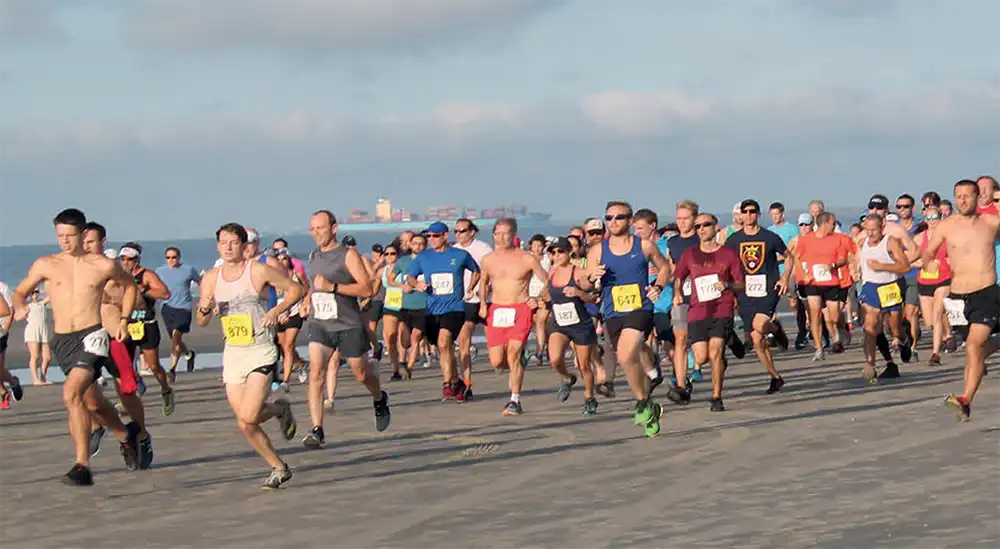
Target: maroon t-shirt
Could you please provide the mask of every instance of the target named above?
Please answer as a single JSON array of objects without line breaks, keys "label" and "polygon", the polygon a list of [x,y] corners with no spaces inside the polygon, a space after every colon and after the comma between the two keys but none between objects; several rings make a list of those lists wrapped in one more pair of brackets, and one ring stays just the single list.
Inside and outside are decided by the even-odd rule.
[{"label": "maroon t-shirt", "polygon": [[683,252],[677,264],[674,274],[675,280],[691,279],[691,296],[688,320],[690,322],[714,318],[728,319],[733,317],[736,297],[732,289],[719,292],[710,286],[717,281],[732,283],[743,281],[744,275],[737,253],[727,247],[721,247],[713,253],[705,253],[697,245]]}]

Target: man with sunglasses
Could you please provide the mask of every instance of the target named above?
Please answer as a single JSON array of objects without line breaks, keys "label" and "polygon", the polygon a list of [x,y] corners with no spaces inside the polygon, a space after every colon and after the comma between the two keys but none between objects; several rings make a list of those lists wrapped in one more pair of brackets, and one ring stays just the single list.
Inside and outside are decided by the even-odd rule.
[{"label": "man with sunglasses", "polygon": [[[903,311],[904,327],[913,343],[913,360],[919,360],[915,348],[920,335],[919,310],[919,294],[917,288],[917,279],[919,272],[919,267],[913,267],[904,275],[905,291]],[[899,218],[898,225],[905,229],[911,238],[926,226],[918,222],[914,215],[916,201],[910,194],[902,194],[897,198],[896,205],[897,214]],[[915,260],[919,249],[908,249],[910,262]]]},{"label": "man with sunglasses", "polygon": [[985,360],[1000,348],[1000,339],[990,336],[1000,331],[1000,289],[997,285],[996,252],[995,243],[1000,235],[1000,216],[980,213],[980,189],[976,182],[963,180],[955,184],[954,195],[957,214],[941,221],[922,254],[922,261],[927,263],[934,259],[940,246],[946,245],[952,273],[951,298],[965,301],[964,315],[968,323],[968,336],[966,340],[966,359],[963,395],[948,394],[946,404],[951,407],[960,421],[968,421],[973,400],[985,373]]},{"label": "man with sunglasses", "polygon": [[[746,199],[740,205],[743,223],[742,229],[727,238],[725,246],[737,254],[744,272],[745,288],[737,293],[739,308],[745,330],[749,332],[758,358],[771,377],[767,394],[777,393],[785,383],[775,367],[767,336],[771,333],[782,350],[787,350],[789,341],[781,325],[774,316],[780,297],[786,293],[788,285],[788,272],[781,274],[778,263],[792,263],[782,238],[773,232],[764,229],[759,225],[760,205],[755,199]],[[785,256],[785,261],[779,260]]]},{"label": "man with sunglasses", "polygon": [[[468,252],[450,246],[448,242],[448,227],[441,221],[430,223],[425,233],[428,239],[428,247],[413,260],[407,270],[407,283],[413,288],[421,292],[429,292],[426,310],[425,331],[428,342],[438,348],[443,379],[442,388],[442,401],[455,400],[463,402],[466,396],[467,386],[458,375],[453,344],[465,322],[465,300],[471,298],[472,290],[480,281],[480,267]],[[470,288],[466,289],[464,271],[471,271]],[[423,280],[417,278],[424,274]]]},{"label": "man with sunglasses", "polygon": [[699,238],[699,245],[690,248],[682,254],[677,264],[675,275],[675,307],[683,302],[682,289],[688,279],[692,288],[688,316],[690,340],[696,363],[700,364],[708,362],[712,363],[712,398],[710,408],[713,412],[726,411],[721,396],[726,365],[723,354],[728,335],[733,329],[733,319],[737,293],[744,290],[744,276],[739,259],[734,251],[718,243],[718,220],[714,215],[702,213],[697,216],[694,226]]},{"label": "man with sunglasses", "polygon": [[[605,216],[609,238],[588,252],[588,276],[585,282],[591,287],[600,280],[601,286],[601,304],[605,325],[605,333],[615,351],[618,362],[625,370],[631,391],[636,400],[634,422],[643,426],[645,436],[656,436],[660,430],[661,406],[652,401],[649,380],[644,374],[639,355],[653,327],[653,304],[658,298],[668,278],[669,266],[655,244],[632,235],[630,230],[633,211],[631,205],[622,201],[612,201],[607,204]],[[659,271],[655,282],[650,284],[648,278],[648,264],[651,260]]]},{"label": "man with sunglasses", "polygon": [[[890,237],[898,239],[902,244],[908,261],[914,261],[919,255],[919,248],[909,232],[900,224],[892,221],[888,209],[889,202],[886,196],[881,194],[875,194],[869,199],[868,214],[876,214],[885,219],[883,230],[884,234]],[[898,345],[900,357],[904,363],[908,363],[912,359],[914,342],[907,331],[901,329],[897,332],[894,328],[893,331],[902,334],[893,341]],[[880,351],[884,356],[889,348],[888,339],[882,333],[876,342]],[[899,282],[905,298],[908,292],[906,278],[902,277]],[[899,316],[897,321],[902,327],[902,317]],[[887,362],[892,358],[886,358]],[[891,317],[889,323],[893,322]]]},{"label": "man with sunglasses", "polygon": [[[472,338],[477,324],[485,324],[485,319],[480,316],[480,299],[478,285],[472,287],[471,282],[472,274],[469,270],[464,272],[464,284],[474,292],[473,296],[465,302],[465,320],[458,337],[459,354],[458,358],[461,369],[461,376],[466,387],[464,398],[469,400],[473,396],[472,389],[472,362],[475,358],[473,353]],[[479,229],[470,219],[462,218],[455,223],[455,248],[468,252],[476,263],[481,266],[483,258],[493,251],[489,245],[476,238],[479,233]]]},{"label": "man with sunglasses", "polygon": [[192,309],[191,283],[200,284],[201,276],[193,267],[182,263],[180,249],[172,245],[165,250],[165,264],[157,268],[155,273],[165,284],[170,295],[161,305],[161,313],[166,331],[171,336],[171,364],[169,371],[172,378],[176,376],[175,371],[181,356],[185,357],[187,372],[194,371],[196,353],[188,348],[183,341],[183,336],[191,331]]}]

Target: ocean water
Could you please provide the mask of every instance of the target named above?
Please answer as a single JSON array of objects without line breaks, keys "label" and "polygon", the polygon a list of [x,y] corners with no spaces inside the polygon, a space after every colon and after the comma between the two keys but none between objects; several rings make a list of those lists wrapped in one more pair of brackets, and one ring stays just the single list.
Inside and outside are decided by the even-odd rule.
[{"label": "ocean water", "polygon": [[[191,240],[176,240],[138,241],[144,247],[142,265],[153,269],[164,264],[164,251],[169,246],[175,246],[181,249],[183,263],[194,266],[198,271],[210,269],[219,257],[217,252],[214,238]],[[26,276],[33,262],[39,257],[58,252],[58,248],[53,232],[51,245],[8,246],[0,247],[0,280],[13,288]],[[313,239],[307,234],[291,235],[261,234],[262,244],[269,247],[275,238],[281,237],[286,239],[293,256],[304,260],[315,246]],[[350,234],[356,238],[358,249],[368,253],[374,244],[388,244],[396,235],[392,233],[359,232]],[[532,227],[521,227],[519,232],[525,240],[535,233],[550,235],[564,235],[568,233],[569,225],[547,225]],[[119,248],[125,241],[109,240],[108,247]],[[492,240],[490,234],[480,234],[481,238],[492,245]],[[339,234],[342,239],[347,234]]]}]

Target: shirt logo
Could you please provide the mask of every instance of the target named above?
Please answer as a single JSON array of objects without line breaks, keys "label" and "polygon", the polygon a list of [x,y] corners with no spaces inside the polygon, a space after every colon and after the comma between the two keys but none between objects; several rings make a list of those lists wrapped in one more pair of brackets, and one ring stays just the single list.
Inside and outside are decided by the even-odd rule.
[{"label": "shirt logo", "polygon": [[765,254],[766,244],[762,242],[742,242],[740,245],[740,258],[745,270],[746,274],[751,275],[756,274],[762,268],[764,263],[763,259]]},{"label": "shirt logo", "polygon": [[456,261],[453,257],[451,260],[450,258],[450,265],[456,265]]}]

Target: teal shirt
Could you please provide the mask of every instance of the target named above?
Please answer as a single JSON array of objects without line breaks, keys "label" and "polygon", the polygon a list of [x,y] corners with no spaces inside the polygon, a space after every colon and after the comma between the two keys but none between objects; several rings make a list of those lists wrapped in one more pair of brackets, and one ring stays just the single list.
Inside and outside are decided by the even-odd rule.
[{"label": "teal shirt", "polygon": [[[420,292],[415,290],[408,293],[403,293],[403,301],[402,308],[412,310],[422,310],[426,309],[428,296],[427,292]],[[393,276],[402,274],[405,280],[406,273],[412,261],[411,255],[405,255],[397,260],[392,271]]]}]

